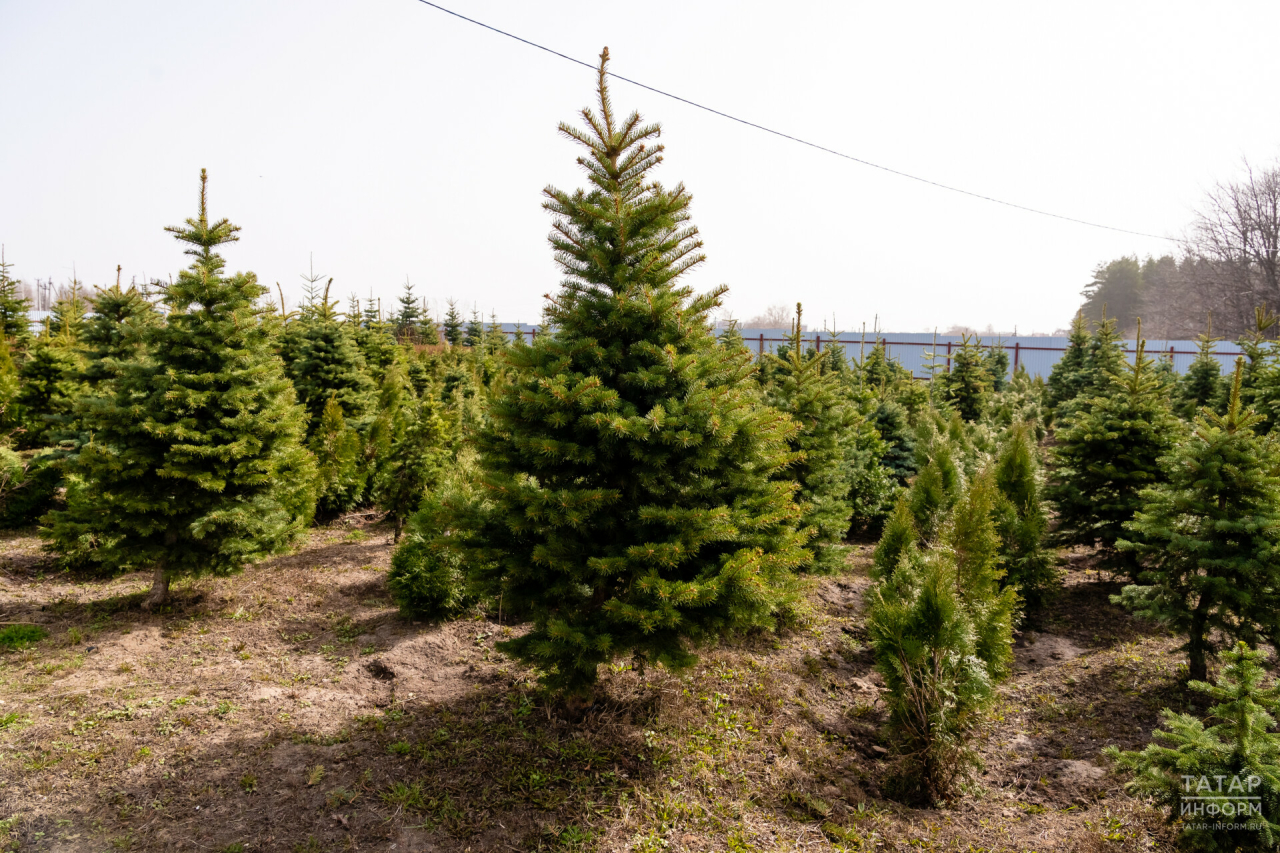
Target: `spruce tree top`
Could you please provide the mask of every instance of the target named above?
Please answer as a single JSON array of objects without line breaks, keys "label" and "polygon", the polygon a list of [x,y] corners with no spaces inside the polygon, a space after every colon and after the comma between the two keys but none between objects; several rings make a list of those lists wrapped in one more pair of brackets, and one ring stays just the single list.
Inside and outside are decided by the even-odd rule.
[{"label": "spruce tree top", "polygon": [[86,321],[81,338],[81,344],[87,361],[84,378],[94,388],[113,377],[125,362],[138,355],[146,330],[158,323],[160,318],[153,305],[134,287],[122,288],[118,281],[113,287],[100,289],[91,301],[93,311]]},{"label": "spruce tree top", "polygon": [[697,296],[677,279],[703,259],[696,229],[689,223],[689,195],[681,184],[668,190],[648,175],[662,160],[658,125],[644,125],[638,113],[618,122],[608,95],[605,50],[598,73],[599,112],[583,109],[586,131],[562,124],[559,132],[587,150],[578,160],[592,187],[570,193],[548,186],[544,206],[555,218],[550,240],[566,278],[545,312],[551,330],[507,350],[514,374],[492,399],[490,424],[477,438],[490,506],[474,520],[469,532],[491,592],[532,617],[533,630],[502,648],[541,667],[551,687],[579,694],[591,691],[598,665],[625,653],[679,667],[694,660],[685,643],[735,627],[769,624],[792,569],[806,559],[792,483],[772,481],[772,475],[795,458],[786,445],[796,428],[789,418],[760,404],[751,384],[750,354],[717,346],[707,317],[725,288]]},{"label": "spruce tree top", "polygon": [[1088,352],[1090,338],[1086,321],[1081,311],[1073,320],[1067,346],[1062,358],[1054,365],[1048,380],[1046,392],[1046,404],[1055,410],[1075,399],[1084,389],[1086,383]]}]

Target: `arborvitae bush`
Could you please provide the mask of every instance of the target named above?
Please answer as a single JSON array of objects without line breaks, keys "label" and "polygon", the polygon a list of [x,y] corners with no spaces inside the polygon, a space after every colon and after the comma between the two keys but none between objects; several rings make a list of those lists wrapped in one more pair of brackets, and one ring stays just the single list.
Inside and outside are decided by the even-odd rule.
[{"label": "arborvitae bush", "polygon": [[1265,687],[1264,654],[1241,643],[1219,655],[1223,665],[1215,685],[1193,680],[1189,687],[1217,701],[1209,710],[1209,719],[1216,723],[1206,728],[1200,717],[1163,710],[1164,727],[1153,732],[1156,741],[1139,751],[1122,752],[1112,745],[1103,751],[1119,768],[1136,774],[1125,788],[1135,796],[1150,798],[1169,810],[1169,820],[1181,822],[1180,842],[1185,849],[1215,853],[1274,849],[1280,839],[1280,736],[1273,731],[1280,706],[1280,690],[1275,683]]},{"label": "arborvitae bush", "polygon": [[994,698],[993,680],[977,653],[977,630],[958,588],[954,562],[948,552],[940,550],[925,552],[911,551],[888,579],[877,583],[869,593],[867,625],[877,665],[886,689],[882,695],[889,710],[889,734],[901,764],[893,787],[903,799],[933,803],[953,797],[957,783],[979,762],[970,742]]},{"label": "arborvitae bush", "polygon": [[917,528],[923,537],[931,539],[959,495],[961,486],[961,475],[953,460],[951,448],[944,440],[936,443],[926,463],[916,478],[907,494],[907,503]]},{"label": "arborvitae bush", "polygon": [[1016,585],[1028,607],[1038,607],[1060,582],[1054,555],[1045,546],[1048,523],[1048,517],[1041,495],[1036,454],[1030,425],[1020,424],[1013,427],[995,464],[994,479],[1001,496],[995,512],[996,524],[1001,540],[1006,583]]},{"label": "arborvitae bush", "polygon": [[995,681],[1003,680],[1012,669],[1012,627],[1018,600],[1016,589],[1001,586],[1005,571],[1002,564],[1002,543],[996,525],[996,509],[1001,496],[992,473],[988,471],[972,480],[955,506],[946,530],[945,545],[954,556],[958,589],[973,620],[976,653],[986,666],[988,675]]},{"label": "arborvitae bush", "polygon": [[[957,503],[946,528],[943,547],[920,551],[910,540],[910,519],[901,504],[886,529],[886,537],[877,553],[877,582],[870,592],[867,623],[890,714],[889,731],[901,764],[895,786],[905,799],[935,802],[953,798],[957,784],[978,762],[970,741],[994,698],[994,684],[1008,675],[1012,662],[1012,627],[1017,598],[1013,589],[1000,590],[999,540],[992,517],[999,494],[989,473],[974,480]],[[891,572],[884,568],[892,550],[900,550]]]},{"label": "arborvitae bush", "polygon": [[696,229],[689,223],[689,194],[681,184],[667,189],[648,174],[662,160],[657,125],[644,125],[637,113],[619,122],[609,101],[603,53],[598,79],[599,113],[584,109],[587,131],[562,124],[560,132],[586,149],[578,162],[587,173],[591,188],[570,193],[547,188],[545,207],[556,217],[551,241],[566,279],[545,310],[549,329],[508,351],[513,375],[491,400],[491,424],[477,439],[488,506],[474,517],[466,533],[477,565],[485,593],[529,615],[530,631],[500,648],[541,669],[547,686],[581,696],[593,690],[599,665],[622,655],[679,668],[695,661],[689,643],[737,629],[770,625],[788,596],[793,569],[808,559],[792,485],[773,476],[796,459],[787,444],[797,428],[788,417],[760,403],[752,390],[750,356],[718,346],[707,319],[725,289],[697,296],[678,279],[703,259]]},{"label": "arborvitae bush", "polygon": [[802,306],[798,303],[788,346],[781,356],[765,353],[761,372],[769,376],[764,388],[766,400],[775,408],[789,415],[800,426],[789,444],[798,457],[793,465],[778,472],[779,479],[796,481],[799,485],[797,499],[802,509],[802,524],[814,531],[808,546],[814,555],[813,568],[818,571],[832,571],[841,565],[841,553],[837,547],[849,529],[852,510],[850,499],[852,472],[846,463],[845,437],[860,418],[846,395],[839,374],[824,369],[827,359],[812,350],[805,354],[802,347]]},{"label": "arborvitae bush", "polygon": [[345,512],[357,506],[365,495],[368,484],[368,473],[361,461],[362,439],[358,431],[346,424],[341,407],[336,398],[331,397],[307,445],[316,461],[316,512],[323,516]]},{"label": "arborvitae bush", "polygon": [[878,578],[888,578],[897,567],[904,555],[919,544],[920,537],[908,500],[907,494],[903,493],[899,497],[883,529],[879,540],[873,552],[873,575]]},{"label": "arborvitae bush", "polygon": [[1084,391],[1088,381],[1088,356],[1090,339],[1087,323],[1081,311],[1073,320],[1067,347],[1062,357],[1053,367],[1046,385],[1045,404],[1056,421],[1068,414],[1071,403]]},{"label": "arborvitae bush", "polygon": [[982,350],[973,337],[964,335],[959,349],[953,351],[949,372],[938,375],[938,381],[942,383],[943,397],[965,421],[973,422],[981,418],[990,397],[992,386],[992,377]]},{"label": "arborvitae bush", "polygon": [[1161,459],[1177,442],[1181,429],[1151,372],[1152,360],[1145,355],[1144,343],[1140,340],[1135,363],[1124,367],[1104,396],[1095,397],[1058,429],[1052,454],[1053,472],[1045,494],[1057,509],[1057,524],[1053,539],[1060,545],[1098,547],[1103,565],[1136,578],[1138,567],[1132,553],[1117,551],[1117,541],[1134,536],[1124,527],[1145,504],[1140,491],[1165,480],[1168,473]]},{"label": "arborvitae bush", "polygon": [[438,485],[452,456],[447,425],[441,415],[441,406],[431,388],[428,393],[407,408],[405,427],[392,443],[386,463],[380,466],[373,481],[372,494],[377,505],[392,517],[395,528],[395,541],[399,541],[405,519],[417,510],[427,492]]},{"label": "arborvitae bush", "polygon": [[1162,461],[1169,480],[1141,493],[1141,506],[1128,526],[1133,541],[1122,540],[1119,546],[1138,556],[1142,565],[1141,584],[1126,587],[1117,599],[1146,617],[1165,622],[1186,637],[1190,674],[1193,679],[1205,680],[1211,631],[1255,644],[1262,637],[1273,643],[1280,641],[1280,475],[1280,460],[1271,444],[1254,433],[1257,416],[1242,408],[1240,398],[1243,359],[1238,359],[1227,413],[1224,417],[1203,409],[1193,434]]},{"label": "arborvitae bush", "polygon": [[236,238],[237,228],[226,220],[210,223],[206,209],[205,176],[202,170],[199,216],[171,230],[196,260],[166,291],[167,322],[146,331],[146,356],[123,364],[109,396],[82,399],[76,414],[95,436],[81,451],[72,471],[85,486],[69,493],[67,509],[50,513],[41,532],[64,555],[93,562],[105,569],[151,566],[155,576],[148,605],[164,603],[173,576],[236,572],[248,562],[284,548],[306,529],[314,509],[314,463],[302,444],[304,414],[274,350],[270,325],[256,302],[266,291],[251,273],[223,276],[224,261],[213,249]]}]

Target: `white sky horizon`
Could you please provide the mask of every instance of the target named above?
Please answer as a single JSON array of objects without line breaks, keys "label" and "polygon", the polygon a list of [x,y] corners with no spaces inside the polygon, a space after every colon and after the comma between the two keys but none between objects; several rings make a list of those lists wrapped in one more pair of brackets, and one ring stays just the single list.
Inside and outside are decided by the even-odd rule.
[{"label": "white sky horizon", "polygon": [[[351,291],[393,304],[407,275],[438,314],[448,297],[509,322],[537,323],[543,295],[558,286],[540,190],[583,186],[574,147],[554,130],[593,101],[592,72],[410,0],[168,4],[0,1],[0,95],[7,132],[0,135],[0,242],[17,278],[109,284],[122,264],[125,278],[168,277],[187,262],[165,227],[194,215],[200,167],[210,172],[210,213],[242,225],[241,242],[223,248],[230,270],[251,270],[298,302],[310,257],[344,302]],[[1280,3],[874,4],[655,3],[645,16],[617,4],[453,0],[442,5],[588,62],[608,44],[614,71],[701,103],[891,168],[1054,213],[1177,238],[1211,185],[1240,177],[1242,158],[1264,166],[1280,155],[1280,116],[1267,97],[1280,63],[1269,36],[1280,22]],[[1172,242],[1086,228],[943,191],[821,153],[615,81],[614,107],[662,123],[667,158],[654,177],[688,186],[709,261],[687,278],[699,290],[726,282],[730,314],[743,321],[773,305],[803,301],[809,326],[911,332],[954,325],[1047,333],[1066,328],[1095,266],[1120,256],[1178,253]]]}]

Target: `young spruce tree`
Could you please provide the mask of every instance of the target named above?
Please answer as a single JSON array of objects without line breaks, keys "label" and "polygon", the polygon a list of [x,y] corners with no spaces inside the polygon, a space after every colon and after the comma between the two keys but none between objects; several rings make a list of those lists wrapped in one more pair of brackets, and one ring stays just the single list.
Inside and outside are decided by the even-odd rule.
[{"label": "young spruce tree", "polygon": [[1152,359],[1146,356],[1140,330],[1136,360],[1114,376],[1107,394],[1089,399],[1057,432],[1057,443],[1052,452],[1053,470],[1046,494],[1057,510],[1056,544],[1099,548],[1103,565],[1137,578],[1138,566],[1132,551],[1117,551],[1117,541],[1134,536],[1124,527],[1145,504],[1141,491],[1165,480],[1167,472],[1161,458],[1174,447],[1181,430],[1152,371]]},{"label": "young spruce tree", "polygon": [[439,483],[451,455],[447,425],[440,411],[441,407],[434,388],[429,387],[415,404],[411,404],[406,414],[407,421],[402,432],[392,441],[386,462],[379,469],[372,483],[372,499],[382,509],[390,514],[394,522],[394,542],[399,542],[405,520],[418,509],[428,491]]},{"label": "young spruce tree", "polygon": [[1280,707],[1280,690],[1275,683],[1265,687],[1264,653],[1240,643],[1219,655],[1223,664],[1216,686],[1194,680],[1188,686],[1218,702],[1209,709],[1209,718],[1217,723],[1207,728],[1199,717],[1163,710],[1164,728],[1154,731],[1155,741],[1140,751],[1122,752],[1113,746],[1102,751],[1120,768],[1136,774],[1125,788],[1134,796],[1149,797],[1168,809],[1170,822],[1182,818],[1181,842],[1184,849],[1214,853],[1275,849],[1280,839],[1280,735],[1273,732]]},{"label": "young spruce tree", "polygon": [[226,220],[209,222],[206,204],[206,176],[202,169],[198,217],[170,230],[195,260],[164,293],[167,321],[146,331],[147,356],[123,364],[110,396],[84,399],[76,413],[94,432],[94,441],[81,450],[74,469],[86,487],[70,494],[67,509],[51,513],[42,532],[57,550],[79,554],[105,568],[150,567],[155,574],[148,607],[165,603],[172,577],[237,571],[246,563],[283,548],[305,529],[314,509],[314,466],[302,443],[305,415],[274,351],[271,330],[257,301],[266,291],[251,273],[224,276],[224,261],[213,249],[236,239],[237,227]]},{"label": "young spruce tree", "polygon": [[30,343],[32,337],[29,317],[30,303],[20,292],[20,283],[12,277],[10,272],[12,265],[5,260],[3,247],[0,245],[0,337],[6,338],[10,343],[11,350],[23,351]]},{"label": "young spruce tree", "polygon": [[695,661],[689,643],[734,629],[770,625],[788,592],[792,570],[807,560],[793,485],[774,476],[797,457],[788,446],[797,428],[787,416],[761,404],[751,385],[751,356],[718,346],[707,319],[725,288],[697,296],[679,278],[703,260],[684,185],[666,188],[649,174],[662,160],[658,125],[645,125],[637,113],[619,121],[608,96],[606,48],[598,70],[598,111],[583,109],[586,130],[562,124],[559,132],[585,149],[578,159],[592,186],[569,193],[549,186],[544,205],[556,218],[550,239],[565,280],[545,311],[549,326],[530,343],[509,349],[513,377],[493,396],[490,424],[477,438],[489,508],[472,519],[468,532],[476,565],[494,564],[480,575],[491,595],[530,617],[531,631],[501,644],[502,649],[542,669],[548,687],[582,698],[593,690],[599,665],[622,655],[679,668]]},{"label": "young spruce tree", "polygon": [[845,463],[846,450],[841,440],[860,418],[846,398],[839,375],[824,369],[825,357],[812,351],[804,353],[802,338],[802,307],[798,302],[788,347],[782,357],[765,353],[770,380],[765,390],[766,400],[777,409],[791,416],[800,427],[790,445],[799,455],[796,464],[778,473],[781,479],[797,481],[800,487],[797,497],[803,509],[802,523],[815,531],[808,544],[814,555],[813,566],[816,571],[831,572],[841,564],[841,554],[837,547],[849,529],[852,508],[850,503],[851,469]]},{"label": "young spruce tree", "polygon": [[1214,356],[1215,346],[1218,340],[1212,336],[1211,318],[1208,330],[1197,338],[1197,355],[1185,374],[1177,381],[1174,408],[1178,416],[1190,422],[1197,417],[1202,407],[1206,406],[1221,413],[1229,387],[1222,376],[1219,360]]},{"label": "young spruce tree", "polygon": [[1083,312],[1079,312],[1073,320],[1067,346],[1062,358],[1052,368],[1046,387],[1045,405],[1056,420],[1069,413],[1070,405],[1083,391],[1087,382],[1088,355],[1090,338]]},{"label": "young spruce tree", "polygon": [[986,407],[992,388],[993,381],[988,369],[989,365],[976,339],[969,335],[964,335],[959,348],[952,357],[949,371],[939,376],[943,391],[943,399],[949,402],[965,421],[972,422],[980,419]]},{"label": "young spruce tree", "polygon": [[1141,493],[1142,505],[1129,525],[1133,541],[1121,540],[1120,547],[1137,555],[1145,568],[1139,585],[1126,587],[1118,599],[1144,616],[1167,623],[1187,638],[1190,677],[1205,680],[1211,631],[1255,645],[1261,638],[1273,644],[1280,639],[1280,476],[1275,475],[1280,463],[1272,446],[1253,432],[1259,417],[1241,407],[1240,387],[1245,360],[1238,361],[1225,417],[1203,409],[1193,434],[1163,461],[1169,480]]}]

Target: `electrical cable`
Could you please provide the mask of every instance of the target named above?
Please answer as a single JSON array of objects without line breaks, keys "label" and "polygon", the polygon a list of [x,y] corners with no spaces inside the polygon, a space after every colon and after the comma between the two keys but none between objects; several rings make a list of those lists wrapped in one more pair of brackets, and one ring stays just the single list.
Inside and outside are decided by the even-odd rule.
[{"label": "electrical cable", "polygon": [[[613,78],[732,121],[764,132],[859,164],[947,191],[960,194],[1025,212],[1099,229],[1159,240],[1180,242],[1175,238],[1117,227],[1039,209],[953,186],[869,161],[733,115],[613,72],[606,72]],[[594,71],[597,66],[454,11],[429,0],[417,0],[419,3]]]}]

